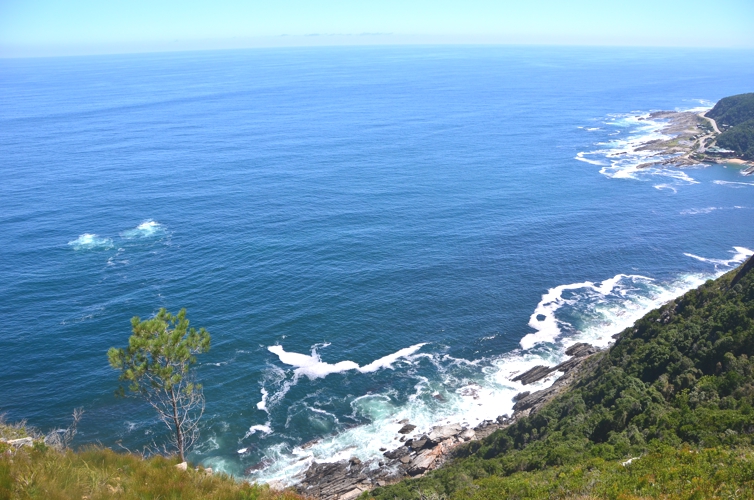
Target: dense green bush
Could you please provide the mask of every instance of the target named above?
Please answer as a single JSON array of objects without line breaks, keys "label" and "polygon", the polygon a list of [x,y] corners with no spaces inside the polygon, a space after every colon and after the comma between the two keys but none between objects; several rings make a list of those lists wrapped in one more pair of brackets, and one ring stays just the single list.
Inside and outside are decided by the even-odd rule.
[{"label": "dense green bush", "polygon": [[[493,498],[497,495],[520,497],[546,497],[562,495],[550,488],[563,488],[563,495],[612,495],[606,490],[588,486],[595,476],[585,473],[578,480],[567,478],[575,471],[607,470],[618,480],[619,463],[629,457],[648,456],[671,458],[681,446],[705,453],[728,453],[727,460],[748,471],[732,478],[741,491],[752,492],[752,464],[749,451],[754,447],[754,267],[750,264],[702,286],[652,312],[627,329],[609,351],[594,356],[586,370],[568,391],[549,403],[541,411],[460,450],[453,463],[422,478],[375,490],[372,495],[379,499],[420,498],[428,493],[457,498]],[[673,496],[664,481],[663,458],[654,462],[657,490]],[[707,465],[699,464],[688,467],[689,477],[705,477]],[[698,485],[689,481],[678,496],[692,495]],[[518,486],[524,478],[540,487],[525,491]],[[625,483],[619,490],[632,496]],[[557,471],[562,469],[565,479],[560,480]],[[736,462],[736,456],[745,457],[745,462]],[[485,493],[485,489],[494,487],[494,492]],[[654,496],[648,490],[640,495]],[[714,488],[699,498],[706,498]]]},{"label": "dense green bush", "polygon": [[747,93],[732,96],[721,99],[711,110],[705,115],[717,121],[718,126],[731,127],[741,124],[754,118],[754,93]]},{"label": "dense green bush", "polygon": [[754,120],[750,120],[727,130],[718,136],[717,141],[717,145],[723,148],[735,151],[740,156],[745,159],[754,160]]},{"label": "dense green bush", "polygon": [[754,160],[754,93],[748,93],[722,98],[705,116],[715,119],[722,132],[718,137],[716,141],[717,146],[734,151],[739,156],[748,160]]}]

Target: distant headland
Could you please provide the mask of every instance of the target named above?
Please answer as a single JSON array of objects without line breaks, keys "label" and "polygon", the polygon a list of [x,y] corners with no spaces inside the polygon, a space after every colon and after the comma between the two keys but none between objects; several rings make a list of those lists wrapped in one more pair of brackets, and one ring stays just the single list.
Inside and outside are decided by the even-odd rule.
[{"label": "distant headland", "polygon": [[655,166],[687,166],[705,163],[725,163],[743,165],[745,175],[754,174],[754,92],[722,98],[711,110],[699,113],[692,111],[679,112],[675,111],[661,111],[650,113],[649,119],[667,121],[667,125],[659,131],[669,138],[649,141],[638,147],[637,150],[651,152],[660,159],[644,163],[638,168],[645,168]]}]

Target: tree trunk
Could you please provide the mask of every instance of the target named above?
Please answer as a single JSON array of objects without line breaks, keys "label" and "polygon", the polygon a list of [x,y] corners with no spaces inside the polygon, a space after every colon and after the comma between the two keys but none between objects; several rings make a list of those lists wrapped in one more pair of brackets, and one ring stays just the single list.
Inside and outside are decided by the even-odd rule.
[{"label": "tree trunk", "polygon": [[170,391],[171,402],[173,411],[173,418],[175,427],[176,437],[176,442],[178,450],[179,455],[182,462],[185,462],[184,452],[183,437],[182,432],[179,421],[177,408],[176,397],[173,389],[171,386]]}]

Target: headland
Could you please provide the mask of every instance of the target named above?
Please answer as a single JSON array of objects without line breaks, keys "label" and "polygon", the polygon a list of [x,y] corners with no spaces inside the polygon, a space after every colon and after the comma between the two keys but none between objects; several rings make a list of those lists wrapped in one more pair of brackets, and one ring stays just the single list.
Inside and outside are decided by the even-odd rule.
[{"label": "headland", "polygon": [[[657,160],[642,163],[638,168],[670,166],[681,167],[708,163],[731,164],[743,167],[745,176],[754,173],[754,103],[754,93],[728,97],[721,100],[710,110],[704,112],[684,111],[659,111],[651,113],[647,119],[662,121],[667,124],[659,130],[667,139],[655,139],[639,145],[636,150],[651,153]],[[641,116],[638,120],[646,120]]]}]

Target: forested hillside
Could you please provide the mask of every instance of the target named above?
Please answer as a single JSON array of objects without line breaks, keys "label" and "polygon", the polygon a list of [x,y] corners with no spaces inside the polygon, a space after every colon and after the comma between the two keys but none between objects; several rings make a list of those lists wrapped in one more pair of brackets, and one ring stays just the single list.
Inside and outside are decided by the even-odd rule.
[{"label": "forested hillside", "polygon": [[592,357],[590,365],[572,387],[533,416],[526,417],[480,441],[464,446],[452,463],[421,478],[374,490],[370,495],[378,499],[411,498],[567,498],[593,495],[602,498],[668,497],[673,498],[754,498],[754,291],[754,257],[743,266],[653,311],[623,332],[610,350]]},{"label": "forested hillside", "polygon": [[706,115],[716,121],[722,133],[717,137],[717,145],[723,148],[735,151],[742,158],[750,160],[754,159],[754,93],[748,93],[722,98]]}]

